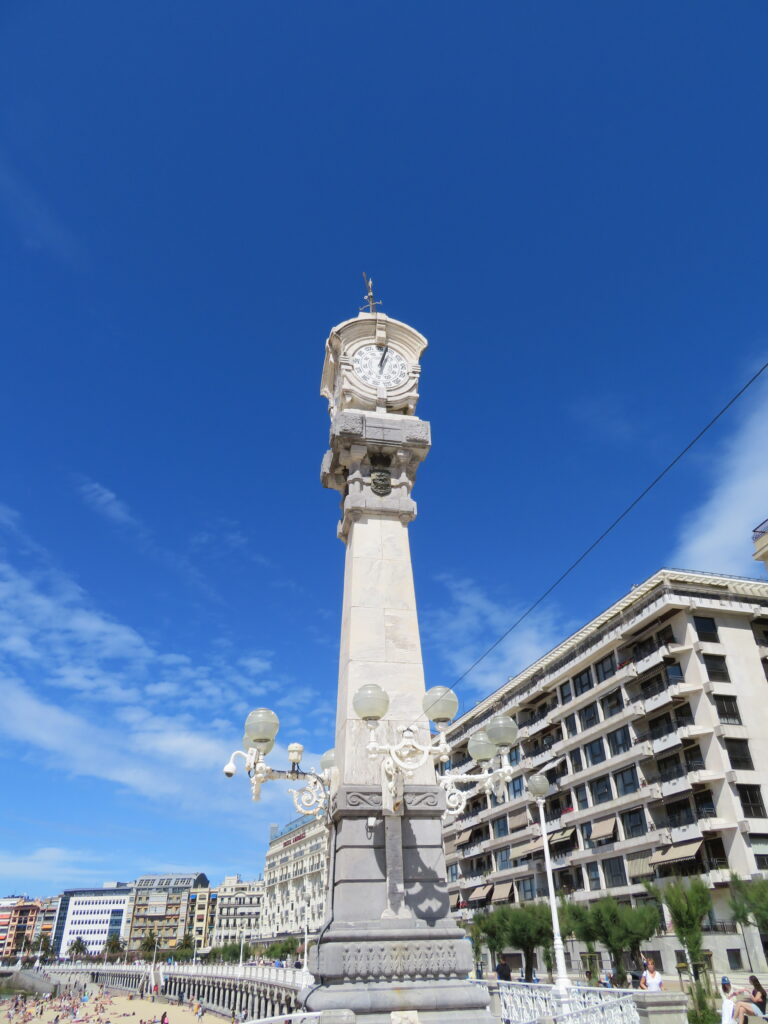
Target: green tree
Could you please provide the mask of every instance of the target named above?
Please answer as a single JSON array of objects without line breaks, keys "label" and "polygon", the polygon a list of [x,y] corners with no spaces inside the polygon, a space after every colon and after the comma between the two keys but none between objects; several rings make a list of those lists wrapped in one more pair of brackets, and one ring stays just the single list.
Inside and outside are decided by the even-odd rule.
[{"label": "green tree", "polygon": [[636,907],[621,904],[611,897],[604,897],[591,906],[588,911],[592,933],[597,941],[605,947],[611,959],[617,984],[622,985],[625,980],[624,954],[628,951],[637,965],[640,961],[640,945],[657,932],[659,924],[658,910],[653,906],[647,904]]},{"label": "green tree", "polygon": [[88,955],[87,947],[82,937],[77,936],[70,944],[67,950],[68,957],[71,959],[77,959]]},{"label": "green tree", "polygon": [[116,958],[120,956],[124,949],[124,944],[117,933],[112,933],[108,935],[102,949],[102,955],[106,957]]},{"label": "green tree", "polygon": [[748,925],[756,926],[764,938],[768,937],[768,880],[745,881],[735,874],[731,876],[731,888],[732,896],[730,904],[734,920],[743,926]]},{"label": "green tree", "polygon": [[[490,951],[494,964],[498,961],[500,955],[507,944],[508,917],[513,908],[507,905],[503,905],[490,912],[475,916],[473,924]],[[480,953],[478,949],[474,960],[479,960]]]},{"label": "green tree", "polygon": [[51,940],[49,935],[46,934],[41,937],[38,947],[40,959],[47,959],[51,954]]},{"label": "green tree", "polygon": [[139,951],[148,956],[155,956],[155,951],[160,948],[159,940],[154,929],[150,929],[142,939],[139,945]]},{"label": "green tree", "polygon": [[703,943],[702,920],[711,910],[712,900],[710,890],[701,878],[695,876],[686,881],[676,877],[662,887],[646,882],[646,889],[656,900],[667,906],[676,933],[684,948],[693,977],[698,976],[698,967],[703,961]]},{"label": "green tree", "polygon": [[505,945],[521,951],[523,955],[525,980],[531,982],[533,977],[533,958],[536,948],[552,946],[552,931],[550,907],[545,903],[526,903],[519,907],[503,908],[508,911],[505,926]]}]

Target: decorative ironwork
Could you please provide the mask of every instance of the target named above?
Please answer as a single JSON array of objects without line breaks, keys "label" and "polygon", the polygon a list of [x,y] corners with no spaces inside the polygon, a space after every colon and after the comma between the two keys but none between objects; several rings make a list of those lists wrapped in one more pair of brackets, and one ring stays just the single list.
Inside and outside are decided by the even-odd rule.
[{"label": "decorative ironwork", "polygon": [[[493,793],[497,800],[501,801],[505,799],[504,787],[511,779],[515,770],[509,766],[504,765],[491,771],[469,774],[450,771],[441,777],[440,784],[446,795],[446,811],[444,816],[459,814],[465,809],[468,799],[481,790],[489,794]],[[475,788],[468,790],[459,790],[457,783],[468,784],[473,784]]]},{"label": "decorative ironwork", "polygon": [[561,994],[555,986],[517,982],[498,982],[502,1021],[506,1024],[522,1024],[545,1017],[551,1018],[558,1024],[639,1024],[639,1015],[631,992],[627,990],[572,986],[567,991],[567,1010],[563,1006]]}]

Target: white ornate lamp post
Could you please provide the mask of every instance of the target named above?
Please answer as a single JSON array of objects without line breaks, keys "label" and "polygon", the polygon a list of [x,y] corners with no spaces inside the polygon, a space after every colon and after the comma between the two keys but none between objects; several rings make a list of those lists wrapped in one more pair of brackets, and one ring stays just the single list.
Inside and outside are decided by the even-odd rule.
[{"label": "white ornate lamp post", "polygon": [[546,872],[553,931],[553,943],[555,958],[556,973],[555,986],[558,990],[565,1010],[567,993],[571,983],[568,977],[565,961],[563,940],[561,936],[548,839],[546,833],[546,824],[544,812],[544,804],[550,785],[545,775],[538,773],[528,776],[527,783],[528,791],[538,804],[540,820]]},{"label": "white ornate lamp post", "polygon": [[[300,743],[290,743],[287,749],[288,757],[292,767],[289,771],[272,769],[265,761],[265,757],[272,750],[279,727],[279,719],[274,712],[266,708],[258,708],[246,717],[243,741],[244,750],[235,750],[222,770],[229,779],[237,772],[236,759],[242,759],[251,781],[252,799],[258,802],[263,783],[270,780],[283,779],[305,781],[305,786],[301,790],[291,789],[294,805],[299,813],[322,818],[326,812],[328,801],[327,783],[329,775],[321,762],[322,776],[312,771],[306,772],[299,768],[304,749]],[[322,760],[326,759],[334,752],[328,751]]]}]

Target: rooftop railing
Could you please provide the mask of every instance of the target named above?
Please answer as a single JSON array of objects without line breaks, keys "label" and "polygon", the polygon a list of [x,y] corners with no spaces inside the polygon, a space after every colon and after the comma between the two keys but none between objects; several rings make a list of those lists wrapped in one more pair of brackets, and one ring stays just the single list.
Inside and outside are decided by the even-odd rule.
[{"label": "rooftop railing", "polygon": [[761,537],[768,534],[768,519],[767,519],[753,529],[753,542],[755,542]]}]

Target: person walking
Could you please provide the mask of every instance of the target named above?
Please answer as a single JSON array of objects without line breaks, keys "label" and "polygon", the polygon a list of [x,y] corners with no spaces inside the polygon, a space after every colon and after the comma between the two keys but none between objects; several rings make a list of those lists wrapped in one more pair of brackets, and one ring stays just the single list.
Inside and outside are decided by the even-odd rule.
[{"label": "person walking", "polygon": [[650,957],[647,960],[647,966],[641,977],[639,985],[640,988],[649,991],[661,991],[663,987],[663,982],[661,974],[656,970],[654,958]]}]

